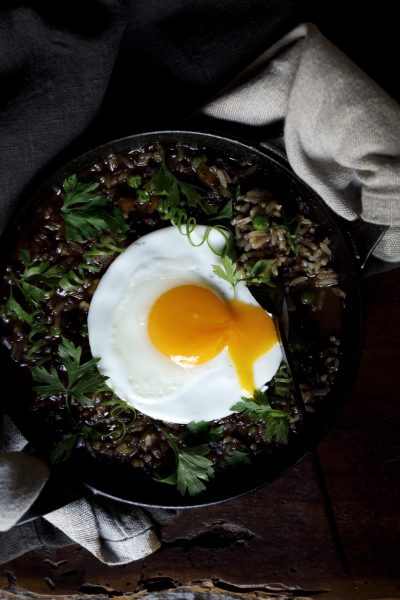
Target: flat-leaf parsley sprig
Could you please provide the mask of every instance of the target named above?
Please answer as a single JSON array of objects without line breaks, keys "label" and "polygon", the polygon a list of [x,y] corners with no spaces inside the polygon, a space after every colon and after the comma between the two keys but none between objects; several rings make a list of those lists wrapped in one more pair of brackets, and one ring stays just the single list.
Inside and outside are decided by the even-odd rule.
[{"label": "flat-leaf parsley sprig", "polygon": [[178,491],[183,495],[187,493],[191,496],[197,495],[206,489],[204,482],[214,477],[214,466],[212,461],[205,456],[210,452],[209,444],[202,444],[197,446],[191,447],[180,448],[177,443],[177,438],[164,432],[175,455],[175,470],[167,477],[156,476],[155,479],[160,482],[172,485],[176,485]]},{"label": "flat-leaf parsley sprig", "polygon": [[24,249],[20,253],[19,257],[23,267],[19,272],[15,271],[11,272],[9,281],[10,287],[10,296],[5,308],[7,313],[12,314],[17,318],[31,325],[31,316],[29,312],[25,310],[15,298],[14,290],[17,289],[26,306],[36,308],[40,307],[56,290],[63,269],[56,265],[51,265],[49,261],[31,261],[29,251]]},{"label": "flat-leaf parsley sprig", "polygon": [[176,209],[186,205],[191,208],[200,208],[205,214],[209,215],[216,212],[215,208],[208,203],[204,197],[204,190],[200,187],[185,182],[175,176],[167,167],[164,162],[161,162],[159,169],[144,186],[144,192],[149,196],[153,194],[161,197],[158,208],[158,210],[163,218],[170,221],[172,214]]},{"label": "flat-leaf parsley sprig", "polygon": [[97,192],[99,186],[99,182],[81,183],[76,174],[74,174],[64,180],[62,185],[64,193],[63,202],[61,212],[64,218],[67,238],[72,241],[82,243],[91,238],[102,234],[108,231],[116,233],[122,233],[128,231],[128,226],[126,223],[121,210],[117,208],[111,208],[109,201],[104,195]]},{"label": "flat-leaf parsley sprig", "polygon": [[255,421],[265,421],[265,427],[264,436],[269,443],[274,440],[278,443],[287,443],[290,423],[292,418],[291,413],[285,410],[275,409],[271,406],[267,393],[256,389],[252,398],[248,398],[242,397],[242,399],[231,407],[231,410],[242,414]]},{"label": "flat-leaf parsley sprig", "polygon": [[241,274],[238,270],[237,265],[227,253],[221,259],[220,264],[216,265],[212,265],[213,271],[215,275],[228,282],[232,286],[234,290],[238,282],[242,280],[243,278]]},{"label": "flat-leaf parsley sprig", "polygon": [[51,366],[48,370],[45,366],[35,366],[31,368],[32,377],[37,384],[33,388],[37,393],[49,396],[56,395],[63,395],[67,408],[71,415],[70,402],[72,398],[83,407],[90,406],[95,402],[92,396],[102,392],[109,391],[109,389],[105,382],[107,378],[101,374],[98,369],[98,359],[92,358],[85,362],[82,362],[82,347],[76,346],[66,338],[63,337],[58,347],[58,356],[62,365],[62,369],[57,370],[55,366]]}]

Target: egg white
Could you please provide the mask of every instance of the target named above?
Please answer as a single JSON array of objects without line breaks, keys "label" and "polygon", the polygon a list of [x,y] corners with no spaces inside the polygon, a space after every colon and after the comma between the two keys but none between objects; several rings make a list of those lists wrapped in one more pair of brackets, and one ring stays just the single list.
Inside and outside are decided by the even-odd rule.
[{"label": "egg white", "polygon": [[[207,243],[195,246],[175,227],[167,227],[144,236],[129,246],[110,266],[100,281],[90,304],[88,319],[89,339],[92,355],[100,359],[99,369],[108,379],[107,383],[119,397],[137,409],[155,419],[181,424],[202,420],[209,421],[219,419],[232,414],[230,408],[243,394],[238,381],[237,375],[226,349],[208,362],[192,367],[184,367],[172,361],[155,347],[149,337],[147,329],[147,321],[150,308],[162,294],[173,287],[190,284],[207,286],[226,299],[232,299],[233,293],[231,285],[213,273],[212,266],[221,262],[215,251],[221,251],[226,243],[225,236],[216,229],[211,230],[209,240],[212,250]],[[277,342],[270,350],[258,359],[254,365],[255,388],[261,388],[274,376],[283,357],[280,346]],[[238,283],[236,290],[236,298],[248,304],[259,305],[243,283]],[[192,243],[199,244],[207,229],[203,226],[197,226],[191,236]]]}]

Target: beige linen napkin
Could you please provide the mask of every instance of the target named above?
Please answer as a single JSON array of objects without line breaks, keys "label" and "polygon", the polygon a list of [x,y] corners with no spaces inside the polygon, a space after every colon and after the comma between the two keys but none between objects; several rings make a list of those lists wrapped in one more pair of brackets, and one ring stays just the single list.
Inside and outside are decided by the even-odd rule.
[{"label": "beige linen napkin", "polygon": [[[3,451],[0,455],[0,564],[8,561],[30,550],[43,546],[64,546],[75,542],[84,547],[101,561],[110,565],[124,564],[142,558],[155,551],[160,545],[153,522],[145,512],[140,509],[124,504],[99,497],[77,500],[34,521],[13,527],[28,509],[38,496],[48,478],[49,472],[47,466],[36,458],[22,452],[27,442],[5,415],[3,427]],[[160,524],[174,516],[174,512],[156,511],[151,516]]]},{"label": "beige linen napkin", "polygon": [[294,171],[316,191],[336,213],[349,220],[359,217],[370,223],[389,225],[389,229],[374,251],[374,255],[382,261],[400,262],[400,106],[322,35],[313,24],[303,24],[292,31],[264,53],[233,82],[224,92],[202,109],[202,114],[213,119],[248,125],[261,129],[284,119],[284,143],[289,162]]}]

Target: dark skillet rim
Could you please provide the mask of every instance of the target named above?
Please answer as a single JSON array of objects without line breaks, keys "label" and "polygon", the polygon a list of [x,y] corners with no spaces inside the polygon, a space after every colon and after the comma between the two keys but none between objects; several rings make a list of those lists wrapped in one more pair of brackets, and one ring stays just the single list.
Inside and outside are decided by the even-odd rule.
[{"label": "dark skillet rim", "polygon": [[[59,184],[64,178],[86,164],[92,163],[110,153],[121,151],[130,145],[134,148],[153,141],[162,141],[174,143],[207,142],[211,145],[216,143],[231,146],[234,152],[241,150],[258,156],[263,161],[269,161],[283,178],[288,178],[304,191],[327,217],[328,221],[332,223],[335,237],[347,253],[348,265],[352,282],[352,303],[354,315],[357,319],[356,338],[351,341],[353,351],[351,363],[340,368],[341,374],[340,380],[346,379],[339,393],[330,394],[330,399],[334,394],[334,409],[322,425],[313,430],[312,438],[306,441],[299,439],[299,443],[292,445],[291,460],[265,478],[258,477],[258,481],[236,492],[207,500],[207,491],[198,500],[182,497],[182,502],[176,501],[165,502],[136,500],[113,493],[110,489],[100,489],[104,486],[89,475],[78,478],[91,492],[138,506],[176,509],[205,507],[236,498],[256,490],[273,481],[292,468],[308,455],[312,447],[319,443],[330,429],[351,392],[360,360],[363,336],[363,313],[362,300],[357,263],[352,251],[351,241],[346,234],[346,222],[335,214],[311,188],[294,173],[281,153],[272,146],[260,149],[242,141],[211,133],[180,130],[164,130],[131,135],[109,141],[86,152],[65,164],[43,182],[34,194],[18,207],[4,229],[0,239],[0,249],[4,251],[8,240],[14,238],[30,209],[50,188],[59,189]],[[63,471],[73,477],[68,466]],[[77,467],[71,461],[72,471]],[[157,488],[162,495],[164,489]],[[335,391],[338,386],[335,381]]]}]

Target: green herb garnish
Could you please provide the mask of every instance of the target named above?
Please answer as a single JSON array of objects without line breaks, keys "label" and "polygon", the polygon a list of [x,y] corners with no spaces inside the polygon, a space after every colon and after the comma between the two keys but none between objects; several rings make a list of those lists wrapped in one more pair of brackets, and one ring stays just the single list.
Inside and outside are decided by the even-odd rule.
[{"label": "green herb garnish", "polygon": [[273,409],[266,393],[255,389],[253,398],[243,398],[231,407],[231,410],[238,412],[248,417],[253,420],[257,421],[261,420],[265,422],[265,430],[264,434],[267,441],[271,442],[274,438],[277,443],[287,443],[291,416],[289,411]]},{"label": "green herb garnish", "polygon": [[[12,273],[10,277],[10,282],[11,286],[15,286],[19,289],[27,304],[36,308],[44,302],[54,293],[59,282],[59,279],[63,271],[59,266],[50,264],[49,261],[31,262],[28,250],[22,250],[20,253],[20,259],[25,269],[19,275]],[[17,307],[14,301],[9,308],[15,313],[19,312],[25,322],[29,322],[23,314],[19,307]]]},{"label": "green herb garnish", "polygon": [[204,155],[198,155],[194,157],[193,158],[191,161],[192,166],[197,172],[198,167],[202,164],[206,163],[208,159],[206,155],[202,154]]},{"label": "green herb garnish", "polygon": [[269,228],[269,220],[267,216],[265,215],[257,214],[259,215],[255,215],[252,219],[252,224],[255,230],[260,231],[267,231]]},{"label": "green herb garnish", "polygon": [[51,464],[57,464],[67,460],[71,455],[79,440],[82,438],[87,441],[92,440],[97,437],[96,432],[90,427],[86,426],[82,426],[79,431],[70,433],[63,435],[62,439],[55,445],[50,455]]},{"label": "green herb garnish", "polygon": [[64,180],[63,184],[64,196],[61,212],[64,217],[67,238],[78,243],[82,243],[89,239],[109,231],[117,233],[123,233],[129,229],[124,219],[122,212],[117,208],[111,208],[109,202],[105,196],[96,192],[99,186],[99,182],[83,183],[80,182],[75,174]]},{"label": "green herb garnish", "polygon": [[76,346],[65,338],[63,338],[58,348],[58,355],[66,373],[59,373],[53,365],[49,370],[42,366],[34,366],[31,370],[34,381],[40,384],[33,387],[36,392],[49,396],[62,394],[64,396],[68,409],[71,398],[75,399],[82,407],[93,405],[94,400],[86,394],[96,394],[110,389],[105,385],[106,377],[100,374],[98,370],[98,359],[93,358],[81,364],[82,348]]},{"label": "green herb garnish", "polygon": [[237,265],[228,255],[224,255],[221,259],[221,265],[212,265],[213,273],[230,284],[231,284],[234,289],[237,284],[242,278],[241,274],[237,269]]},{"label": "green herb garnish", "polygon": [[215,476],[213,462],[209,459],[206,456],[210,450],[208,444],[204,444],[193,447],[179,448],[177,444],[175,436],[167,435],[170,444],[175,456],[176,467],[172,474],[167,477],[163,478],[156,476],[157,481],[171,485],[176,485],[179,492],[183,495],[187,493],[192,496],[199,494],[206,489],[204,482]]},{"label": "green herb garnish", "polygon": [[229,199],[215,217],[211,217],[207,222],[214,223],[218,223],[222,222],[223,223],[227,221],[231,221],[233,217],[233,203],[232,199]]},{"label": "green herb garnish", "polygon": [[76,268],[66,273],[60,280],[59,285],[64,291],[71,292],[87,284],[88,280],[86,276],[86,271],[93,273],[99,273],[103,269],[99,265],[96,259],[106,256],[112,257],[116,254],[122,253],[125,249],[116,244],[121,243],[120,239],[115,240],[108,237],[100,238],[100,245],[93,246],[91,250],[84,252],[82,256],[83,260]]},{"label": "green herb garnish", "polygon": [[163,198],[159,203],[158,209],[162,217],[167,220],[171,220],[170,214],[173,209],[180,208],[186,203],[187,206],[193,208],[199,208],[206,214],[211,214],[215,212],[215,208],[207,203],[203,196],[204,192],[200,187],[179,180],[166,166],[164,162],[161,162],[159,169],[153,176],[144,186],[145,192],[154,194]]},{"label": "green herb garnish", "polygon": [[132,175],[127,179],[127,183],[131,188],[136,189],[140,187],[142,183],[142,177],[139,175]]},{"label": "green herb garnish", "polygon": [[230,466],[228,467],[233,467],[237,465],[246,464],[250,464],[251,462],[249,454],[245,452],[240,451],[236,449],[232,449],[226,455],[222,464],[225,467]]},{"label": "green herb garnish", "polygon": [[202,438],[202,441],[206,440],[209,442],[213,442],[218,441],[222,438],[223,434],[223,427],[210,427],[210,423],[206,421],[200,421],[196,422],[192,421],[186,425],[186,437]]},{"label": "green herb garnish", "polygon": [[272,274],[271,270],[273,265],[275,261],[274,259],[263,259],[256,262],[251,268],[247,270],[245,277],[247,284],[262,284],[267,285],[271,287],[276,287],[275,283],[271,280]]},{"label": "green herb garnish", "polygon": [[80,433],[68,433],[63,436],[60,442],[55,445],[50,455],[50,459],[52,464],[57,464],[64,461],[68,459],[72,453],[75,447],[80,436]]},{"label": "green herb garnish", "polygon": [[11,292],[9,298],[4,306],[2,313],[5,316],[10,316],[27,324],[30,326],[32,325],[32,315],[23,309],[22,305],[16,301]]}]

